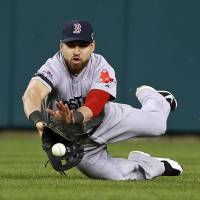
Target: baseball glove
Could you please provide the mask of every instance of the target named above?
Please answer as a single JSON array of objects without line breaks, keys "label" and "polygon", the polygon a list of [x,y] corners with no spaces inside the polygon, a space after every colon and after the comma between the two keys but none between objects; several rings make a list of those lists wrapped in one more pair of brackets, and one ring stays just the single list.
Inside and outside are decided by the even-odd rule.
[{"label": "baseball glove", "polygon": [[[42,146],[44,151],[46,151],[47,155],[52,166],[55,170],[61,172],[61,174],[64,174],[64,171],[69,169],[75,166],[80,162],[83,157],[84,152],[83,151],[83,147],[81,146],[80,139],[83,133],[83,125],[81,124],[74,124],[74,125],[61,122],[52,122],[44,126],[44,128],[42,138]],[[66,148],[66,152],[64,156],[60,157],[54,156],[52,153],[52,146],[57,143],[61,143],[64,144]]]},{"label": "baseball glove", "polygon": [[[90,137],[102,123],[104,116],[104,111],[102,111],[99,116],[92,119],[87,123],[85,124],[81,123],[77,124],[68,124],[63,122],[57,121],[53,121],[45,125],[42,136],[42,146],[44,151],[46,151],[47,155],[52,166],[55,170],[61,172],[61,174],[65,174],[64,171],[69,169],[79,164],[79,163],[82,159],[84,155],[84,150],[83,145],[86,144],[91,143],[97,146],[99,145],[90,139]],[[60,157],[57,157],[52,154],[52,146],[57,143],[61,143],[64,144],[66,148],[66,152],[64,156]]]}]

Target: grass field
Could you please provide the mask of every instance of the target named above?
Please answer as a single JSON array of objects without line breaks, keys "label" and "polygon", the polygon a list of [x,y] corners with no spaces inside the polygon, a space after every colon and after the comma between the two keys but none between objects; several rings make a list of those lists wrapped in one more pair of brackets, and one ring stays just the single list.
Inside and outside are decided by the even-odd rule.
[{"label": "grass field", "polygon": [[0,200],[22,200],[26,199],[30,200],[34,199],[41,200],[81,199],[90,200],[90,199],[99,200],[109,199],[110,200],[126,199],[149,200],[166,200],[181,200],[185,199],[192,200],[200,200],[200,137],[165,137],[142,139],[130,140],[126,142],[117,143],[109,146],[109,149],[112,155],[118,157],[127,157],[129,151],[136,150],[141,150],[156,156],[161,156],[170,157],[182,163],[184,167],[184,173],[178,177],[161,177],[146,181],[119,181],[93,180],[86,177],[74,168],[68,171],[66,176],[62,176],[53,170],[50,165],[44,168],[45,161],[47,160],[45,153],[41,150],[41,143],[39,137],[35,134],[2,132],[0,135]]}]

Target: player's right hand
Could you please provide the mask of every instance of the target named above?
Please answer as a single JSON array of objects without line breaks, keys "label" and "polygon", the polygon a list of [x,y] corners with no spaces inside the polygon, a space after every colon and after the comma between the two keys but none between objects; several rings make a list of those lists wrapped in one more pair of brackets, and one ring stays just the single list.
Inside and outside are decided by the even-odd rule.
[{"label": "player's right hand", "polygon": [[57,109],[58,110],[54,111],[48,108],[46,110],[48,114],[56,120],[58,121],[62,121],[67,123],[69,124],[73,123],[73,121],[72,116],[73,118],[72,112],[67,105],[68,104],[64,105],[65,104],[61,101],[57,102],[56,101],[56,105]]},{"label": "player's right hand", "polygon": [[45,124],[44,122],[37,122],[36,124],[36,128],[37,128],[40,136],[42,137],[43,131]]}]

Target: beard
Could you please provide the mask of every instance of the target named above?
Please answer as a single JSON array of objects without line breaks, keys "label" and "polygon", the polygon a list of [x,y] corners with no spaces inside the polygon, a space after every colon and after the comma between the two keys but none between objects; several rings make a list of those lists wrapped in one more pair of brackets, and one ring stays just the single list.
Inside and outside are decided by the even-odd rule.
[{"label": "beard", "polygon": [[65,61],[66,64],[68,69],[69,70],[71,74],[74,74],[72,75],[78,74],[85,68],[89,61],[89,59],[85,61],[83,61],[80,57],[80,62],[78,63],[74,63],[72,58],[70,61],[66,60]]}]

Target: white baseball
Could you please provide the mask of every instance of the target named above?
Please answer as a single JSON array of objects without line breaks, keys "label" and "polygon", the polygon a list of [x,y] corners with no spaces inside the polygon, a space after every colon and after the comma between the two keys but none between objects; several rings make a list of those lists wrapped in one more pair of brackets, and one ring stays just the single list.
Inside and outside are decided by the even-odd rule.
[{"label": "white baseball", "polygon": [[52,154],[55,156],[60,157],[64,155],[65,155],[66,151],[66,148],[64,144],[60,143],[57,143],[53,145],[52,148]]}]

